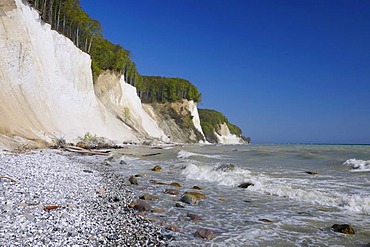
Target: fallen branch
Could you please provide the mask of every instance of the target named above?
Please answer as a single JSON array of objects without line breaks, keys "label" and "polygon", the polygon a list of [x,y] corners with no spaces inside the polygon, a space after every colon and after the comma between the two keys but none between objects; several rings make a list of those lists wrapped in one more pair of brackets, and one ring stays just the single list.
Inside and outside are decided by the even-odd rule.
[{"label": "fallen branch", "polygon": [[6,176],[1,176],[0,174],[0,179],[7,179],[13,182],[17,182],[18,181],[10,177]]},{"label": "fallen branch", "polygon": [[110,151],[109,150],[99,151],[93,151],[81,148],[73,148],[67,147],[69,148],[64,148],[65,152],[66,151],[82,154],[87,155],[107,155],[105,156],[109,155]]}]

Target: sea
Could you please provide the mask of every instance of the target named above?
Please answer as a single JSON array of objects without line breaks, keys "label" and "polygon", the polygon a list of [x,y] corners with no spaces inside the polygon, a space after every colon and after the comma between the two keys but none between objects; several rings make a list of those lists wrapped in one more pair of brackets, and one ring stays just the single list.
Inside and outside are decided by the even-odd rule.
[{"label": "sea", "polygon": [[[364,145],[250,145],[194,145],[172,146],[147,150],[152,155],[144,155],[140,157],[129,155],[127,150],[118,150],[116,156],[125,163],[115,171],[126,177],[138,175],[139,185],[129,187],[139,196],[146,193],[159,197],[161,199],[147,202],[154,208],[161,209],[156,213],[147,213],[145,217],[165,227],[176,226],[177,232],[164,229],[164,233],[170,241],[170,246],[370,246],[370,146]],[[206,199],[201,199],[198,205],[183,204],[184,208],[175,207],[181,196],[185,191],[196,191],[205,195]],[[200,228],[211,229],[217,236],[211,240],[206,240],[195,237],[194,233]],[[356,234],[346,234],[334,232],[331,227],[335,224],[349,224],[354,230]],[[179,195],[175,196],[163,193],[170,188],[179,190]],[[155,183],[154,181],[169,184],[175,182],[180,184],[181,188]],[[196,214],[202,219],[194,221],[189,219],[188,214]],[[156,164],[162,167],[162,172],[155,172],[151,170]],[[237,187],[244,183],[252,184],[246,188]],[[198,186],[202,190],[194,190],[192,186]]]}]

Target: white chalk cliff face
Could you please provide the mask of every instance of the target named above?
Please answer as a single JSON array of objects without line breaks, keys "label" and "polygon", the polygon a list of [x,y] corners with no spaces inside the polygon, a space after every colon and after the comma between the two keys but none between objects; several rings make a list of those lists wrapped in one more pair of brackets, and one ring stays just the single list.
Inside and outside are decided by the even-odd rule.
[{"label": "white chalk cliff face", "polygon": [[[63,138],[68,142],[73,142],[88,132],[95,135],[109,139],[117,143],[124,141],[140,142],[146,139],[155,139],[167,142],[171,141],[165,133],[179,132],[178,140],[188,140],[187,134],[174,125],[174,121],[162,119],[156,115],[152,107],[148,105],[142,105],[136,93],[136,88],[126,83],[122,76],[107,72],[101,75],[94,86],[91,69],[91,57],[75,46],[72,41],[55,31],[51,30],[50,25],[42,22],[38,13],[20,0],[1,0],[0,5],[0,81],[1,85],[0,96],[0,149],[11,140],[39,140],[50,141],[55,138]],[[196,103],[191,101],[185,102],[192,117],[195,128],[204,136],[201,126]],[[221,143],[236,143],[237,138],[222,128],[218,136]]]},{"label": "white chalk cliff face", "polygon": [[90,62],[90,56],[80,50],[67,38],[52,30],[49,25],[42,22],[37,12],[22,3],[22,0],[2,0],[0,7],[0,80],[1,84],[0,97],[0,134],[10,136],[20,136],[30,139],[36,138],[47,139],[53,137],[62,137],[70,141],[89,132],[113,140],[121,141],[125,140],[138,141],[138,133],[117,118],[95,97]]},{"label": "white chalk cliff face", "polygon": [[218,140],[218,143],[225,144],[241,144],[245,143],[242,139],[234,134],[231,134],[229,129],[226,123],[224,123],[219,126],[220,127],[215,133],[216,136]]},{"label": "white chalk cliff face", "polygon": [[126,83],[123,76],[107,71],[99,76],[94,85],[95,93],[99,100],[119,118],[129,126],[134,126],[135,130],[139,132],[142,135],[148,138],[155,138],[159,140],[167,142],[170,141],[163,131],[158,125],[153,118],[150,117],[143,107],[140,99],[137,95],[136,88],[131,85]]}]

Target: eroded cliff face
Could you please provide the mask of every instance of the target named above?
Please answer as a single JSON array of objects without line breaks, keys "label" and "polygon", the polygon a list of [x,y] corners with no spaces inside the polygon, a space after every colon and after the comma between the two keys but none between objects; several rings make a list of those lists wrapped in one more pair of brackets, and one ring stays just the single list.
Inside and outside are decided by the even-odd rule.
[{"label": "eroded cliff face", "polygon": [[[106,138],[116,143],[121,143],[126,141],[138,143],[148,139],[166,142],[191,142],[195,143],[206,141],[201,127],[196,103],[192,101],[186,101],[164,104],[142,104],[136,93],[136,88],[126,83],[124,77],[110,72],[102,73],[94,85],[91,70],[91,61],[90,56],[79,49],[67,38],[55,31],[51,30],[50,25],[41,21],[38,13],[20,0],[1,0],[0,7],[0,81],[1,85],[0,96],[0,149],[13,144],[18,145],[32,144],[26,147],[33,147],[49,143],[53,140],[62,138],[69,142],[75,142],[80,137],[87,133]],[[230,143],[234,141],[229,132],[221,127],[218,140],[222,143]]]},{"label": "eroded cliff face", "polygon": [[245,143],[242,138],[234,134],[231,134],[229,129],[226,123],[222,123],[216,131],[215,134],[218,140],[218,143],[223,144],[243,144]]},{"label": "eroded cliff face", "polygon": [[42,22],[38,13],[25,4],[20,0],[2,0],[0,7],[0,80],[1,84],[0,97],[0,134],[7,136],[16,136],[31,140],[41,139],[49,141],[53,138],[65,138],[68,142],[88,132],[117,141],[139,141],[138,136],[134,130],[119,120],[98,101],[94,93],[92,76],[90,65],[91,61],[89,55],[80,50],[67,38],[52,30],[49,25]]}]

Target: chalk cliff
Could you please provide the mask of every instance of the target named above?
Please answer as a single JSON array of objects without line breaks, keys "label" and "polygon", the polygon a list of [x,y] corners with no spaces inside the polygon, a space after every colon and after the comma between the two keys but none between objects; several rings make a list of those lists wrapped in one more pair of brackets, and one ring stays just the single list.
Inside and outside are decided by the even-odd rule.
[{"label": "chalk cliff", "polygon": [[[150,139],[165,142],[194,142],[205,141],[199,118],[197,106],[193,101],[183,101],[164,106],[142,104],[136,92],[136,88],[126,83],[124,76],[107,71],[100,75],[94,85],[91,69],[91,57],[76,47],[71,40],[52,30],[49,24],[43,22],[40,18],[39,13],[21,0],[2,0],[0,4],[0,81],[1,85],[0,96],[0,148],[16,143],[24,145],[39,143],[49,143],[54,139],[62,138],[69,142],[75,142],[78,137],[83,137],[86,132],[120,143],[124,141],[139,142]],[[217,139],[222,143],[230,143],[234,140],[229,131],[222,129]]]}]

